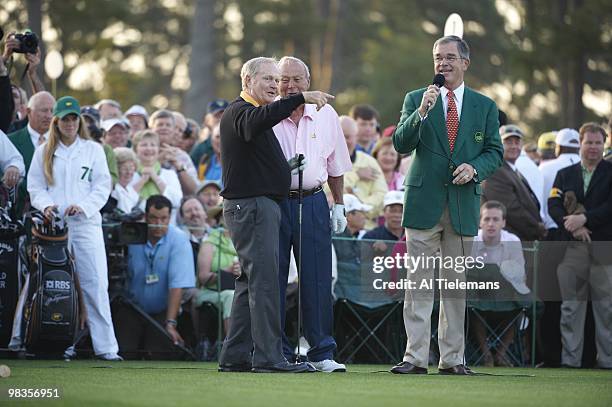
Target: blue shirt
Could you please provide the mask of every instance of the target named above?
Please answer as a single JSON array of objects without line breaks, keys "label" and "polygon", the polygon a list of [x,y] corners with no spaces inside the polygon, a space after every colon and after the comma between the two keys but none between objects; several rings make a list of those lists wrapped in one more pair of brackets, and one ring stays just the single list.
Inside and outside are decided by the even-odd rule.
[{"label": "blue shirt", "polygon": [[[128,249],[128,273],[129,291],[131,298],[137,302],[147,314],[155,314],[163,311],[167,308],[169,288],[189,288],[195,286],[195,273],[192,249],[187,235],[175,226],[169,225],[166,235],[160,239],[154,247],[149,243],[138,245],[130,245]],[[147,275],[157,276],[158,281],[147,284]]]},{"label": "blue shirt", "polygon": [[205,180],[213,180],[221,182],[222,176],[222,169],[220,164],[217,159],[215,154],[212,154],[208,167],[205,174]]}]

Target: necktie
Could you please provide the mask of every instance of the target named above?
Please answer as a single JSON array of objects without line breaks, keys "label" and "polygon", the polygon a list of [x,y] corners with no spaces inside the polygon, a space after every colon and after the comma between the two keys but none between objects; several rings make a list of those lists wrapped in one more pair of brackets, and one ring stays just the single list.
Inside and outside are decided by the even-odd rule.
[{"label": "necktie", "polygon": [[39,137],[38,141],[38,145],[41,145],[46,141],[44,135],[41,134]]},{"label": "necktie", "polygon": [[448,95],[447,93],[448,101],[446,124],[448,135],[449,147],[452,154],[455,142],[458,130],[459,122],[458,115],[453,92],[449,90]]}]

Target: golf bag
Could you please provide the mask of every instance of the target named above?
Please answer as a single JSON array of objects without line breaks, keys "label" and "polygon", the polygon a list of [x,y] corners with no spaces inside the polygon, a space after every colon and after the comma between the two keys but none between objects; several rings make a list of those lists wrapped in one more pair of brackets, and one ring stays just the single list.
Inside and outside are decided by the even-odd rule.
[{"label": "golf bag", "polygon": [[78,280],[73,259],[68,249],[68,240],[67,229],[54,221],[49,224],[40,217],[33,219],[30,271],[23,316],[24,326],[24,342],[27,350],[48,352],[63,351],[69,346],[73,344],[79,329],[79,316],[80,308]]},{"label": "golf bag", "polygon": [[20,221],[15,221],[10,215],[12,206],[10,201],[0,198],[4,202],[0,202],[0,348],[7,347],[11,336],[12,326],[22,282],[21,276],[25,265],[22,260],[23,256],[23,245],[25,238],[23,225]]}]

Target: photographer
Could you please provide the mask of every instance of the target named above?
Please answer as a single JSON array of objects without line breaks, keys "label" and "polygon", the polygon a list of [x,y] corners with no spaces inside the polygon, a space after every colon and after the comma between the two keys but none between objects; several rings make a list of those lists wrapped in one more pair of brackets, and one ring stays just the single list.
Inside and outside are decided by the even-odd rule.
[{"label": "photographer", "polygon": [[27,63],[26,70],[26,74],[33,94],[46,90],[37,72],[37,68],[41,61],[41,53],[38,38],[35,33],[28,30],[22,34],[13,32],[9,33],[6,40],[5,47],[2,58],[5,65],[12,63],[11,59],[15,53],[20,53],[24,54]]},{"label": "photographer", "polygon": [[[128,249],[128,289],[131,299],[145,312],[163,326],[169,338],[176,344],[184,342],[177,330],[177,322],[183,289],[195,287],[195,275],[192,252],[187,235],[175,226],[169,225],[172,205],[168,199],[161,195],[153,195],[146,200],[146,221],[148,225],[148,240],[146,244],[130,245]],[[131,308],[113,309],[121,351],[127,356],[138,352],[140,343],[144,340],[144,349],[159,358],[168,351],[168,338],[157,334],[158,330],[141,317]]]},{"label": "photographer", "polygon": [[102,147],[97,143],[89,139],[85,127],[85,122],[80,116],[80,108],[77,100],[68,95],[59,99],[53,109],[53,120],[51,124],[48,141],[36,149],[28,176],[28,189],[33,207],[44,212],[45,216],[52,219],[55,211],[59,211],[69,229],[69,245],[72,249],[78,276],[84,296],[88,316],[87,320],[95,353],[98,358],[109,361],[123,360],[117,354],[118,349],[111,318],[108,293],[108,275],[104,240],[102,231],[100,210],[107,200],[110,193],[110,176]]}]

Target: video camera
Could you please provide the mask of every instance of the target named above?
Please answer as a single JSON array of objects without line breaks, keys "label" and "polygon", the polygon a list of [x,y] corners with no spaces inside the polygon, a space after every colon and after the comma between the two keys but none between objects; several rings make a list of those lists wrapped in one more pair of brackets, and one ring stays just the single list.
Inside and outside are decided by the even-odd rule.
[{"label": "video camera", "polygon": [[148,230],[147,223],[138,221],[143,218],[144,214],[141,209],[135,208],[131,213],[127,214],[116,208],[111,212],[103,213],[103,232],[107,256],[107,260],[109,275],[109,288],[111,293],[121,293],[126,291],[127,269],[127,246],[131,244],[145,244],[147,240]]},{"label": "video camera", "polygon": [[21,53],[25,54],[27,53],[36,55],[39,43],[39,40],[36,34],[30,30],[26,30],[23,34],[15,34],[15,38],[20,42],[20,47],[14,50],[15,53]]},{"label": "video camera", "polygon": [[103,221],[104,240],[107,247],[120,246],[126,246],[132,244],[145,244],[147,240],[147,223],[139,221],[145,216],[142,210],[136,208],[130,213],[126,214],[116,208],[113,212],[104,214]]}]

